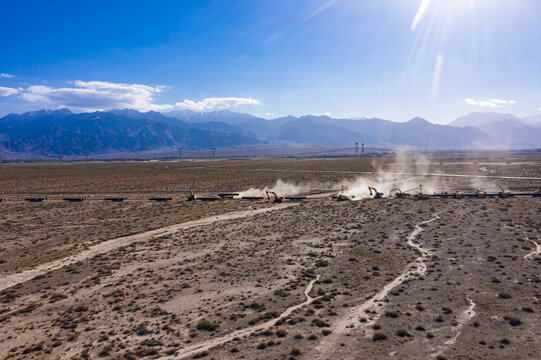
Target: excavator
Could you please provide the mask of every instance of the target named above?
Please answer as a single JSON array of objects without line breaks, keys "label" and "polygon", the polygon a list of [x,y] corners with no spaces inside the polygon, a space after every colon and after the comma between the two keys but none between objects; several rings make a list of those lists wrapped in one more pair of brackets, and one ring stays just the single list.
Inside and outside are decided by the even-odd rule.
[{"label": "excavator", "polygon": [[422,186],[420,183],[419,188],[420,191],[415,196],[416,199],[421,200],[425,200],[429,198],[429,196],[423,192]]},{"label": "excavator", "polygon": [[[372,195],[374,199],[382,199],[384,194],[380,192],[376,192],[378,191],[373,187],[369,186],[368,187],[371,197]],[[373,193],[372,194],[372,189],[375,192]]]},{"label": "excavator", "polygon": [[196,197],[191,188],[189,191],[190,195],[188,195],[187,200],[188,201],[195,201],[196,199]]},{"label": "excavator", "polygon": [[506,198],[510,196],[510,193],[505,191],[503,187],[502,187],[500,192],[498,192],[498,196],[502,198]]},{"label": "excavator", "polygon": [[[395,188],[395,189],[390,190],[391,195],[394,191],[398,191],[395,193],[394,192],[395,198],[409,198],[410,194],[407,191],[403,192],[399,188]],[[412,190],[407,190],[410,191]]]},{"label": "excavator", "polygon": [[272,191],[267,191],[266,189],[267,200],[271,200],[270,194],[271,195],[275,196],[273,197],[275,198],[271,201],[274,203],[282,203],[284,199],[283,197],[279,197],[276,193]]},{"label": "excavator", "polygon": [[476,197],[479,198],[483,198],[487,197],[487,196],[486,192],[484,192],[479,189],[477,189],[475,193]]},{"label": "excavator", "polygon": [[340,193],[338,193],[336,197],[336,201],[345,201],[349,200],[349,198],[348,196],[344,194],[344,187],[342,184]]}]

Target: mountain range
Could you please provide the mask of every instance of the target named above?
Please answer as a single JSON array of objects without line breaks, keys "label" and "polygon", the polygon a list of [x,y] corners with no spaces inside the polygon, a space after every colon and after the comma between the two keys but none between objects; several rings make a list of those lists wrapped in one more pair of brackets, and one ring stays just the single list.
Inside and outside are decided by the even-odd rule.
[{"label": "mountain range", "polygon": [[338,119],[327,116],[308,115],[299,117],[289,116],[268,120],[248,114],[232,112],[227,110],[210,112],[176,111],[164,114],[157,112],[141,112],[130,109],[121,109],[99,112],[73,113],[68,109],[34,111],[21,114],[10,114],[0,119],[0,150],[16,154],[33,154],[46,157],[61,154],[72,156],[104,154],[119,154],[170,149],[181,146],[188,150],[207,149],[211,147],[224,148],[253,146],[275,144],[279,145],[352,146],[356,141],[374,147],[396,148],[403,147],[428,150],[525,149],[541,148],[541,114],[520,119],[512,114],[486,113],[472,113],[458,118],[447,125],[438,125],[421,118],[415,118],[405,122],[395,122],[377,118],[365,119]]}]

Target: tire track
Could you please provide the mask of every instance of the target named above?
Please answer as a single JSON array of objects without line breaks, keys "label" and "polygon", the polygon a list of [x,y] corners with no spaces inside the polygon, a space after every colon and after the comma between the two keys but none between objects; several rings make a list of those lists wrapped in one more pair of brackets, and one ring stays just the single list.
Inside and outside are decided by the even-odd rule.
[{"label": "tire track", "polygon": [[116,249],[124,247],[134,242],[145,241],[156,237],[173,234],[179,231],[189,229],[195,227],[209,225],[221,221],[240,219],[253,216],[267,212],[279,210],[298,205],[297,203],[289,203],[285,204],[278,204],[273,206],[255,210],[249,210],[237,211],[201,219],[186,222],[157,229],[133,235],[112,239],[95,245],[77,254],[53,261],[22,272],[0,277],[0,291],[25,282],[30,280],[36,277],[64,267]]}]

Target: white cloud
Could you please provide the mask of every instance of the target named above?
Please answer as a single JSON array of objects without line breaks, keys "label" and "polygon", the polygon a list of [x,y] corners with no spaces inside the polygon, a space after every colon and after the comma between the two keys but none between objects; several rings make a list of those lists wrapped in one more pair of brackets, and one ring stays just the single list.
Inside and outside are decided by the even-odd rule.
[{"label": "white cloud", "polygon": [[514,104],[517,102],[514,100],[504,100],[500,99],[482,100],[476,100],[469,98],[467,98],[463,100],[468,104],[472,105],[484,107],[492,107],[490,108],[502,107],[502,105],[509,105]]},{"label": "white cloud", "polygon": [[30,86],[20,95],[23,99],[34,102],[39,101],[54,104],[60,106],[92,111],[116,108],[131,108],[141,110],[157,110],[162,106],[153,104],[153,96],[163,90],[163,86],[152,87],[147,85],[114,83],[98,81],[74,81],[76,87],[68,88],[53,88],[46,86]]},{"label": "white cloud", "polygon": [[536,110],[541,111],[541,107]]},{"label": "white cloud", "polygon": [[195,111],[199,111],[219,109],[224,109],[241,105],[260,105],[260,103],[257,99],[249,98],[225,97],[221,98],[206,98],[201,101],[196,102],[192,100],[187,99],[182,102],[177,102],[174,106],[178,108],[187,109]]},{"label": "white cloud", "polygon": [[6,73],[0,73],[0,78],[14,78],[14,75]]},{"label": "white cloud", "polygon": [[256,105],[260,104],[258,100],[250,98],[237,98],[233,97],[215,98],[207,98],[197,102],[189,99],[173,104],[154,104],[154,97],[166,89],[166,86],[152,86],[137,84],[127,84],[98,81],[91,81],[87,82],[78,80],[74,82],[75,87],[54,88],[46,86],[37,85],[28,87],[21,95],[23,99],[33,102],[43,102],[62,107],[76,108],[85,111],[93,111],[117,108],[129,108],[144,111],[165,111],[177,108],[188,109],[198,111],[218,109],[223,109],[245,104]]},{"label": "white cloud", "polygon": [[0,87],[0,96],[6,97],[12,95],[19,93],[21,91],[20,87],[19,89],[3,87]]}]

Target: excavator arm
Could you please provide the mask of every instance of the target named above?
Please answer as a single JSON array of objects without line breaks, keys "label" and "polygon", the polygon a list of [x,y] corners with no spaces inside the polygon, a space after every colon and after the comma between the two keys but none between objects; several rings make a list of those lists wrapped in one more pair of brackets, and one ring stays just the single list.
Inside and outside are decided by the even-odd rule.
[{"label": "excavator arm", "polygon": [[[383,193],[378,192],[375,187],[368,186],[369,191],[371,196],[372,196],[376,199],[381,199],[383,197]],[[373,193],[372,194],[372,189],[375,192]]]},{"label": "excavator arm", "polygon": [[283,198],[278,196],[275,192],[266,190],[267,199],[270,200],[270,195],[272,194],[274,197],[273,202],[276,203],[281,203],[283,200]]}]

